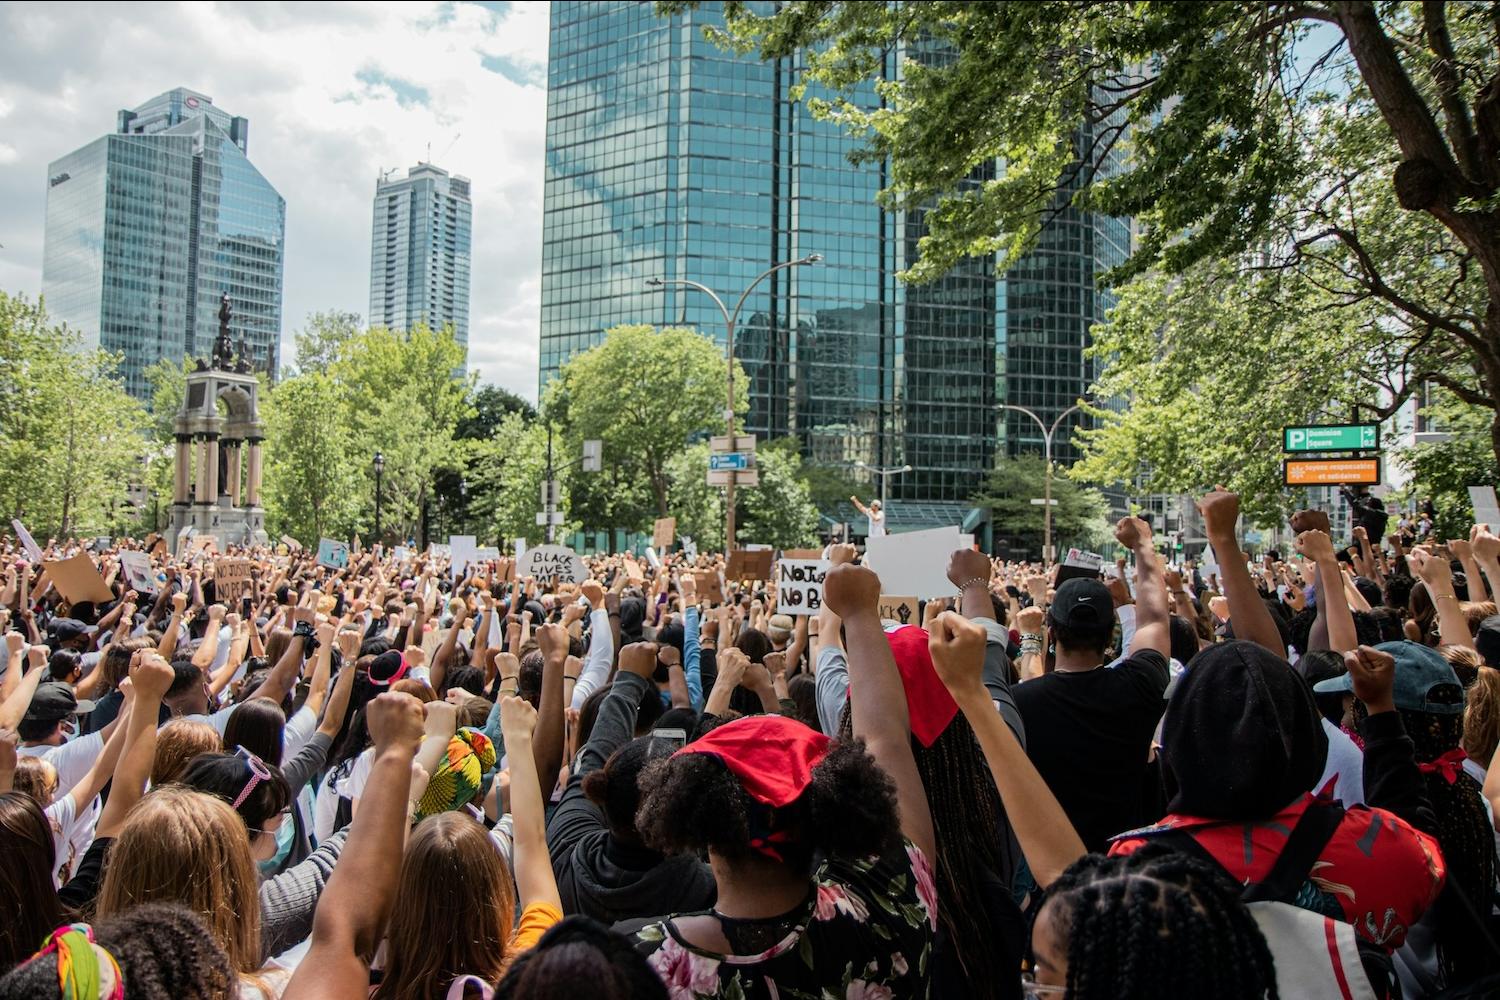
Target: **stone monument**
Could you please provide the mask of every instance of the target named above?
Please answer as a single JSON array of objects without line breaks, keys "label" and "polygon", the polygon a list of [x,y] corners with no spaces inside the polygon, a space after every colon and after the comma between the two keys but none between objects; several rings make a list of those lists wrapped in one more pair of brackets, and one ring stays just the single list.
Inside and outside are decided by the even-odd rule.
[{"label": "stone monument", "polygon": [[247,342],[242,335],[238,360],[230,333],[233,312],[228,293],[223,294],[218,314],[219,329],[209,360],[198,359],[194,370],[187,374],[183,403],[175,422],[175,472],[171,541],[174,551],[181,551],[190,535],[207,535],[215,537],[221,552],[230,544],[266,544],[265,513],[261,505],[263,428],[259,420],[257,398],[259,383],[248,355]]}]

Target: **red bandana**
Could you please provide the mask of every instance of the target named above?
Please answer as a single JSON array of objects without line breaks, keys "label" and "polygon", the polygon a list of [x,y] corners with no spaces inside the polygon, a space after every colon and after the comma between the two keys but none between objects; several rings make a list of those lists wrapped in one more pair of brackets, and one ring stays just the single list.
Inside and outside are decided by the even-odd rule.
[{"label": "red bandana", "polygon": [[1463,762],[1467,759],[1467,755],[1461,747],[1449,751],[1430,762],[1418,762],[1418,770],[1424,774],[1439,773],[1450,785],[1455,783],[1459,774],[1462,770]]},{"label": "red bandana", "polygon": [[812,782],[812,770],[826,757],[830,743],[829,738],[796,721],[777,715],[761,715],[743,718],[719,727],[676,752],[675,756],[687,754],[707,754],[717,757],[738,780],[752,799],[774,808],[786,806],[796,800]]},{"label": "red bandana", "polygon": [[910,729],[924,748],[930,747],[955,718],[959,710],[955,701],[936,673],[929,650],[929,636],[926,630],[915,626],[905,626],[886,634],[902,680],[908,706]]}]

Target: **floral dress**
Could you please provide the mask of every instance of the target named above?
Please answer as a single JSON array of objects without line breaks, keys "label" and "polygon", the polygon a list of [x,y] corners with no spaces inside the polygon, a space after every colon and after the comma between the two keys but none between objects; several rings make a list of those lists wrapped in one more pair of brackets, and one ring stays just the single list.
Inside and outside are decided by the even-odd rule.
[{"label": "floral dress", "polygon": [[703,998],[789,1000],[895,1000],[928,997],[930,956],[937,917],[936,888],[930,864],[920,850],[908,842],[904,851],[857,861],[825,860],[813,875],[814,888],[792,931],[766,951],[755,955],[719,954],[695,947],[682,940],[671,918],[648,924],[635,933],[637,946],[666,985],[671,1000],[699,1000]]}]

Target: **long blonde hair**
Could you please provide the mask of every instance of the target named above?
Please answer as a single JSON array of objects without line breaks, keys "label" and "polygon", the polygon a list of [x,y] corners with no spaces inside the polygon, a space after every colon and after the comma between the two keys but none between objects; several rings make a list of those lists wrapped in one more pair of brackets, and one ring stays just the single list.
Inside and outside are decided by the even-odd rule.
[{"label": "long blonde hair", "polygon": [[97,913],[101,918],[145,902],[177,902],[198,914],[227,954],[236,972],[253,975],[262,965],[258,880],[246,826],[231,806],[217,798],[182,786],[168,785],[151,791],[130,813],[114,843],[97,904]]},{"label": "long blonde hair", "polygon": [[185,770],[189,761],[202,754],[222,751],[222,740],[217,730],[207,723],[186,718],[174,718],[159,729],[150,778],[152,788],[177,779]]},{"label": "long blonde hair", "polygon": [[373,1000],[420,1000],[444,994],[454,977],[471,973],[492,984],[498,982],[510,957],[508,950],[513,931],[514,901],[511,872],[483,826],[461,811],[425,818],[412,832],[403,857],[401,874],[387,935],[387,957],[383,981],[372,994]]},{"label": "long blonde hair", "polygon": [[1476,679],[1467,692],[1463,726],[1462,746],[1466,753],[1482,767],[1488,768],[1500,742],[1500,671],[1486,666],[1478,666]]}]

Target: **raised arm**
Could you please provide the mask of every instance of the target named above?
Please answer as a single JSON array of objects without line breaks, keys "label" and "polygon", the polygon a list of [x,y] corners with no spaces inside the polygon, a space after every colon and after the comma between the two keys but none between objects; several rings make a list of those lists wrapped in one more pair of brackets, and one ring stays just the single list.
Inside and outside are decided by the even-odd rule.
[{"label": "raised arm", "polygon": [[[543,657],[542,687],[534,734],[528,734],[528,744],[533,747],[535,771],[549,792],[555,784],[563,761],[565,728],[563,683],[569,645],[567,633],[561,625],[550,623],[538,628],[537,643]],[[507,749],[512,761],[517,750],[509,746],[507,733]]]},{"label": "raised arm", "polygon": [[1116,540],[1134,554],[1136,569],[1134,602],[1135,610],[1135,630],[1129,650],[1132,655],[1144,650],[1155,650],[1165,659],[1170,657],[1171,647],[1166,585],[1162,565],[1154,547],[1150,526],[1140,518],[1129,516],[1118,521],[1115,531]]},{"label": "raised arm", "polygon": [[851,677],[849,700],[854,734],[864,740],[867,748],[896,785],[903,834],[930,858],[935,858],[935,836],[924,787],[911,750],[909,716],[903,685],[879,618],[878,607],[881,585],[878,576],[870,569],[842,563],[830,569],[824,581],[823,600],[844,622]]},{"label": "raised arm", "polygon": [[46,647],[34,645],[28,650],[26,658],[31,666],[24,676],[20,679],[4,702],[0,704],[0,729],[15,729],[22,720],[36,690],[46,674]]},{"label": "raised arm", "polygon": [[187,595],[180,591],[171,595],[171,603],[172,613],[163,631],[157,650],[159,654],[170,661],[174,655],[178,639],[179,630],[188,601]]},{"label": "raised arm", "polygon": [[1408,555],[1407,559],[1415,574],[1425,585],[1438,614],[1439,636],[1442,644],[1469,647],[1473,647],[1473,637],[1468,628],[1467,621],[1455,592],[1451,567],[1447,559],[1435,555],[1425,547],[1417,546]]},{"label": "raised arm", "polygon": [[309,953],[299,965],[283,995],[284,1000],[366,1000],[369,993],[369,960],[379,943],[396,894],[401,865],[392,861],[401,857],[407,826],[407,806],[411,783],[413,757],[423,738],[423,706],[410,695],[388,692],[378,696],[367,706],[367,718],[375,749],[373,766],[364,798],[365,806],[351,824],[348,840],[317,907]]},{"label": "raised arm", "polygon": [[157,724],[162,698],[172,682],[174,675],[169,663],[153,650],[143,650],[133,654],[129,672],[130,687],[134,692],[134,702],[127,724],[124,749],[114,769],[110,793],[96,827],[95,836],[100,839],[116,836],[129,812],[143,796],[154,760],[157,742]]},{"label": "raised arm", "polygon": [[1466,576],[1468,589],[1468,601],[1473,602],[1484,602],[1490,599],[1479,563],[1477,561],[1470,541],[1463,539],[1453,539],[1448,544],[1449,549],[1460,562]]},{"label": "raised arm", "polygon": [[510,803],[514,826],[513,834],[514,850],[513,870],[522,908],[537,904],[549,905],[560,912],[561,903],[546,842],[543,789],[530,744],[538,721],[538,713],[523,698],[508,696],[501,700],[501,723],[509,753],[510,787]]},{"label": "raised arm", "polygon": [[1299,533],[1296,539],[1297,550],[1314,562],[1317,572],[1317,618],[1326,624],[1328,648],[1341,654],[1353,651],[1358,645],[1353,616],[1344,594],[1343,577],[1329,535],[1318,528]]},{"label": "raised arm", "polygon": [[1253,641],[1283,658],[1286,654],[1280,634],[1248,571],[1237,537],[1237,524],[1239,513],[1239,497],[1225,490],[1215,490],[1198,501],[1198,507],[1204,519],[1208,538],[1220,565],[1220,578],[1228,607],[1230,621],[1236,638]]},{"label": "raised arm", "polygon": [[930,632],[929,649],[938,675],[953,696],[978,739],[1019,844],[1038,884],[1045,888],[1064,870],[1087,851],[1054,795],[1027,756],[1013,732],[993,710],[982,676],[986,636],[983,627],[949,611],[938,618]]},{"label": "raised arm", "polygon": [[[279,704],[293,688],[300,674],[304,659],[306,640],[315,634],[310,620],[298,620],[285,651],[265,679],[261,686],[254,690],[245,700],[252,698],[266,698]],[[310,618],[312,613],[297,612]]]}]

